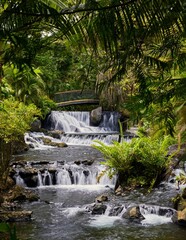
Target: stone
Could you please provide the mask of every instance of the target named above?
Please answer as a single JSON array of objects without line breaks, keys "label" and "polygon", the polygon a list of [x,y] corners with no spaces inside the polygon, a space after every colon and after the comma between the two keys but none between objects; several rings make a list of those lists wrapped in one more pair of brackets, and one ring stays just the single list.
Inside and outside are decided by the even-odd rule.
[{"label": "stone", "polygon": [[119,185],[117,189],[115,191],[116,196],[118,196],[122,195],[123,191],[123,188]]},{"label": "stone", "polygon": [[62,142],[58,142],[52,141],[52,139],[44,137],[42,137],[42,140],[45,145],[48,145],[56,147],[65,148],[63,147],[68,147],[68,145],[66,143]]},{"label": "stone", "polygon": [[186,199],[186,188],[184,188],[182,194],[182,198],[185,199]]},{"label": "stone", "polygon": [[101,203],[105,201],[108,201],[108,196],[104,195],[99,195],[101,196],[96,197],[96,202]]},{"label": "stone", "polygon": [[177,194],[177,196],[173,198],[174,206],[174,207],[176,210],[181,211],[185,209],[186,207],[186,197],[185,199],[186,195],[185,197],[186,193],[186,189],[185,191],[186,188],[184,188],[182,194]]},{"label": "stone", "polygon": [[37,132],[41,130],[41,121],[38,119],[36,119],[31,125],[31,131],[33,132]]},{"label": "stone", "polygon": [[97,203],[93,206],[92,210],[92,214],[95,215],[100,215],[105,213],[107,206],[101,203]]},{"label": "stone", "polygon": [[94,162],[94,160],[84,160],[80,162],[84,165],[85,165],[89,166],[93,164]]},{"label": "stone", "polygon": [[131,206],[131,208],[130,206],[122,216],[122,218],[129,219],[127,220],[133,221],[137,223],[139,223],[143,220],[145,219],[143,215],[141,214],[139,206]]},{"label": "stone", "polygon": [[14,222],[27,221],[31,220],[32,211],[28,211],[22,210],[24,211],[0,211],[0,222]]},{"label": "stone", "polygon": [[61,135],[65,133],[64,132],[60,130],[52,130],[54,131],[49,131],[48,134],[50,136],[57,139],[61,139]]},{"label": "stone", "polygon": [[102,107],[99,107],[91,111],[90,116],[90,121],[91,125],[96,126],[98,126],[100,123],[102,119]]},{"label": "stone", "polygon": [[181,226],[182,226],[186,227],[186,207],[185,209],[181,211],[177,211],[173,214],[172,219],[173,223],[175,223]]},{"label": "stone", "polygon": [[33,202],[31,201],[36,201],[40,198],[39,197],[34,191],[29,190],[17,185],[15,185],[8,193],[8,194],[5,198],[7,202],[12,202],[16,201],[20,202],[27,201]]}]

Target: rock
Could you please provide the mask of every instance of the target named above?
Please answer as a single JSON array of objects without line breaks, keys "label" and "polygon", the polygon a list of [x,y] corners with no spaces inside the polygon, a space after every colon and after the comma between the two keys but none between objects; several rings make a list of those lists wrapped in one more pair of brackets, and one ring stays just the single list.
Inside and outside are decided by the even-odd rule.
[{"label": "rock", "polygon": [[119,196],[123,194],[123,188],[119,185],[117,189],[115,191],[116,196]]},{"label": "rock", "polygon": [[13,154],[18,154],[22,153],[26,151],[28,151],[29,147],[26,143],[25,144],[24,138],[23,136],[20,140],[14,141],[12,143],[12,148]]},{"label": "rock", "polygon": [[33,132],[37,132],[41,130],[41,121],[38,119],[36,119],[31,125],[31,131]]},{"label": "rock", "polygon": [[182,198],[186,200],[186,188],[184,188],[182,194]]},{"label": "rock", "polygon": [[81,163],[81,161],[79,160],[77,160],[73,162],[77,165],[80,165]]},{"label": "rock", "polygon": [[52,141],[52,139],[44,137],[42,137],[42,140],[45,145],[48,145],[62,148],[65,147],[69,146],[65,143],[63,142],[58,142]]},{"label": "rock", "polygon": [[20,186],[16,185],[8,192],[8,193],[5,197],[6,201],[9,202],[19,201],[20,202],[27,201],[25,200],[32,202],[32,201],[36,201],[40,198],[38,196],[34,191],[28,190]]},{"label": "rock", "polygon": [[51,142],[50,144],[51,146],[55,146],[61,148],[68,147],[68,145],[66,143],[62,142]]},{"label": "rock", "polygon": [[131,206],[133,207],[129,207],[126,211],[122,216],[122,217],[131,221],[133,221],[137,223],[139,223],[144,219],[145,219],[143,215],[141,214],[139,206]]},{"label": "rock", "polygon": [[57,139],[61,139],[61,135],[65,133],[64,132],[59,130],[55,130],[53,131],[49,131],[47,134],[52,137]]},{"label": "rock", "polygon": [[23,221],[27,221],[31,220],[32,211],[28,211],[22,210],[24,211],[0,211],[0,222],[12,222]]},{"label": "rock", "polygon": [[124,207],[122,206],[116,206],[112,208],[109,214],[109,216],[118,216],[122,211]]},{"label": "rock", "polygon": [[92,208],[91,213],[94,215],[100,215],[105,213],[107,206],[101,203],[96,203]]},{"label": "rock", "polygon": [[175,223],[182,226],[186,227],[186,207],[184,210],[175,212],[172,217],[173,224],[174,223]]},{"label": "rock", "polygon": [[52,139],[44,137],[42,137],[42,140],[45,145],[50,145],[52,141]]},{"label": "rock", "polygon": [[178,194],[173,200],[174,204],[174,208],[179,211],[181,211],[185,209],[186,207],[186,188],[184,188],[182,194]]},{"label": "rock", "polygon": [[3,204],[4,200],[3,196],[0,195],[0,206]]},{"label": "rock", "polygon": [[90,117],[90,121],[91,125],[96,126],[98,126],[100,123],[102,119],[102,107],[99,107],[91,111]]},{"label": "rock", "polygon": [[101,203],[105,201],[108,201],[108,196],[104,195],[99,195],[101,196],[96,197],[96,202]]},{"label": "rock", "polygon": [[89,166],[93,164],[94,160],[84,160],[80,162],[84,165],[85,165]]},{"label": "rock", "polygon": [[82,160],[77,160],[73,162],[77,165],[78,165],[82,164],[88,166],[92,165],[94,162],[94,160],[86,160],[80,161]]}]

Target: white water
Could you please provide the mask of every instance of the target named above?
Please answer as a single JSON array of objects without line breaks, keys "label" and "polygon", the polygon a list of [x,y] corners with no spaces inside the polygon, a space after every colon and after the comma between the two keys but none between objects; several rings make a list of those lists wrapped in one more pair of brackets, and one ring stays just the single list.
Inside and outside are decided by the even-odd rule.
[{"label": "white water", "polygon": [[69,145],[86,145],[88,146],[92,144],[94,140],[98,140],[103,142],[107,144],[111,144],[113,140],[114,141],[118,141],[118,122],[119,114],[115,112],[107,112],[103,113],[102,120],[98,126],[91,126],[90,119],[90,112],[74,112],[56,111],[52,111],[47,121],[48,122],[46,127],[52,130],[59,130],[64,132],[64,134],[61,134],[61,142],[65,142]]},{"label": "white water", "polygon": [[[29,133],[25,133],[24,138],[25,142],[29,147],[34,149],[45,150],[49,148],[55,148],[52,146],[48,145],[44,145],[44,144],[42,140],[43,137],[47,137],[44,135],[45,134],[40,132],[34,133],[36,132],[31,132]],[[48,135],[47,138],[49,137]]]},{"label": "white water", "polygon": [[[181,232],[179,237],[174,231],[176,227],[171,220],[171,211],[159,212],[163,207],[159,206],[170,206],[169,201],[177,192],[174,188],[166,187],[156,189],[151,193],[147,195],[137,191],[126,192],[124,196],[116,197],[112,192],[113,185],[111,186],[109,181],[102,179],[103,182],[94,184],[96,175],[93,173],[104,171],[104,166],[99,167],[96,162],[90,166],[86,166],[82,164],[78,165],[73,164],[75,160],[81,160],[90,159],[93,155],[95,160],[101,157],[96,152],[91,149],[93,148],[81,146],[81,147],[72,146],[64,149],[53,148],[47,151],[41,151],[37,150],[29,151],[23,155],[25,162],[31,159],[37,161],[49,161],[47,165],[30,165],[38,169],[38,176],[37,193],[38,191],[42,200],[38,203],[28,204],[28,208],[33,212],[33,221],[28,225],[29,227],[25,230],[21,224],[19,228],[25,234],[25,238],[20,238],[24,240],[29,239],[54,239],[59,240],[64,239],[69,240],[84,239],[98,239],[102,240],[115,239],[121,240],[136,239],[136,233],[139,233],[139,239],[153,239],[157,240],[162,239],[184,239],[185,233]],[[70,181],[68,185],[57,184],[53,185],[44,185],[43,182],[48,174],[43,169],[47,170],[51,175],[51,179],[54,180],[51,169],[54,170],[55,167],[59,172],[64,170],[70,176],[69,170],[71,170],[73,176],[77,175],[79,179],[83,179],[85,184],[73,184]],[[122,218],[122,215],[131,204],[140,206],[141,212],[145,218],[140,224],[132,223]],[[108,194],[109,201],[103,203],[108,207],[103,215],[93,215],[87,210],[87,206],[95,203],[95,198],[103,194]],[[123,210],[115,216],[110,216],[113,208],[122,206]],[[85,177],[81,178],[83,169],[91,173],[88,176],[90,183],[85,182]],[[158,235],[163,232],[167,236],[161,239],[162,235]],[[59,173],[58,180],[63,182]],[[64,160],[65,165],[59,161]],[[19,165],[14,165],[18,168]],[[171,237],[173,232],[174,237]]]},{"label": "white water", "polygon": [[103,132],[101,133],[109,132],[118,131],[118,120],[119,116],[118,114],[114,112],[110,112],[103,114],[103,119],[99,126],[95,127],[90,125],[90,112],[74,112],[56,111],[52,111],[49,117],[49,122],[50,120],[53,129],[56,130],[62,130],[66,133],[98,133]]},{"label": "white water", "polygon": [[[87,167],[82,165],[70,164],[65,164],[59,167],[57,163],[55,161],[53,165],[45,166],[46,170],[45,168],[44,173],[41,167],[38,170],[37,176],[35,176],[36,186],[40,187],[45,186],[55,186],[53,185],[62,186],[66,186],[64,185],[71,186],[69,185],[80,186],[86,185],[89,186],[95,185],[106,186],[110,186],[114,187],[116,180],[116,175],[111,178],[107,175],[107,173],[102,174],[105,170],[106,168],[104,166],[100,165],[93,166]],[[19,185],[26,186],[26,184],[22,178],[21,177],[18,171],[17,172],[15,176],[14,176],[17,184]],[[99,177],[99,182],[98,180]]]},{"label": "white water", "polygon": [[16,184],[17,185],[24,187],[26,186],[24,182],[24,181],[19,174],[19,172],[17,172],[14,177]]},{"label": "white water", "polygon": [[[58,216],[59,211],[59,219],[63,218],[63,224],[65,219],[71,219],[75,223],[70,231],[72,231],[77,225],[74,219],[80,219],[81,223],[77,228],[81,228],[82,224],[95,229],[111,227],[124,222],[122,215],[126,210],[127,206],[123,205],[123,210],[116,216],[109,216],[113,207],[110,198],[108,202],[103,203],[107,206],[106,212],[101,215],[92,215],[87,212],[87,207],[85,199],[90,197],[88,196],[94,193],[98,195],[104,193],[112,187],[113,189],[115,182],[115,178],[111,180],[105,175],[101,179],[99,183],[97,181],[97,177],[104,169],[103,167],[95,166],[86,167],[86,166],[71,164],[65,164],[59,167],[56,161],[50,168],[56,168],[55,176],[51,173],[49,168],[42,172],[38,169],[37,181],[38,191],[46,192],[45,198],[48,200],[49,191],[51,190],[51,196],[52,208],[50,203],[50,209],[53,209],[53,214]],[[109,118],[104,117],[103,124],[98,127],[94,127],[90,126],[88,113],[70,113],[53,112],[52,120],[54,124],[53,125],[55,130],[62,130],[66,132],[66,134],[61,136],[60,141],[63,141],[70,145],[91,145],[93,140],[98,137],[104,142],[108,144],[112,143],[113,135],[108,135],[102,138],[101,133],[105,133],[112,132],[112,128],[106,128],[107,123],[109,125],[113,124],[113,116]],[[148,226],[153,226],[171,223],[172,212],[168,211],[164,214],[160,214],[160,206],[144,204],[140,206],[139,204],[141,213],[145,218],[141,223],[144,229]],[[35,148],[41,149],[45,149],[50,146],[44,146],[41,138],[44,135],[38,133],[27,134],[27,142],[31,141],[34,146],[35,143]],[[122,197],[124,203],[129,204],[136,200],[138,198],[129,199]],[[89,215],[89,219],[85,221],[83,216],[86,216]],[[53,151],[57,151],[57,148],[51,147]],[[56,177],[56,181],[55,185],[52,183]],[[75,155],[73,160],[77,160],[77,156]],[[52,219],[52,223],[57,221],[56,219]],[[19,181],[24,183],[23,179],[19,179]],[[150,204],[154,201],[151,198]],[[96,199],[92,198],[92,202]],[[68,228],[69,224],[65,226]],[[106,186],[110,186],[107,189]],[[158,204],[155,201],[154,204]],[[55,201],[60,201],[56,203]]]}]

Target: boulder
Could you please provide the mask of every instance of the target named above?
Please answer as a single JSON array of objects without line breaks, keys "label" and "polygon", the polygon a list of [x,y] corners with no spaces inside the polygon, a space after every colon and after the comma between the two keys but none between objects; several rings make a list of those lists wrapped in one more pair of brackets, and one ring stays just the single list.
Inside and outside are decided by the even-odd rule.
[{"label": "boulder", "polygon": [[182,194],[182,198],[186,200],[186,188],[184,188]]},{"label": "boulder", "polygon": [[52,141],[52,139],[44,137],[42,137],[42,140],[45,145],[50,145],[51,146],[63,148],[68,146],[66,143],[62,142],[58,142]]},{"label": "boulder", "polygon": [[178,194],[173,200],[174,204],[174,208],[179,211],[181,211],[185,209],[186,207],[186,197],[185,199],[186,195],[186,188],[184,188],[182,192],[182,194]]},{"label": "boulder", "polygon": [[68,145],[66,143],[62,142],[51,142],[50,144],[51,146],[55,146],[61,148],[68,147]]},{"label": "boulder", "polygon": [[38,119],[36,119],[31,125],[31,131],[33,132],[37,132],[41,130],[41,121]]},{"label": "boulder", "polygon": [[94,160],[86,160],[80,161],[82,160],[77,160],[73,162],[77,165],[78,165],[82,164],[86,166],[89,166],[93,164],[94,162]]},{"label": "boulder", "polygon": [[175,212],[172,217],[173,224],[174,223],[175,223],[181,226],[182,226],[186,227],[186,207],[184,210]]},{"label": "boulder", "polygon": [[64,132],[60,130],[54,130],[52,131],[48,131],[48,133],[47,134],[52,137],[57,139],[61,139],[61,135],[65,133]]},{"label": "boulder", "polygon": [[108,201],[108,196],[104,195],[99,195],[101,196],[96,197],[96,202],[101,203],[105,201]]},{"label": "boulder", "polygon": [[20,202],[27,201],[33,202],[31,201],[36,201],[40,198],[39,197],[34,191],[29,190],[17,185],[15,185],[8,193],[5,197],[5,200],[8,202],[12,202],[16,201]]},{"label": "boulder", "polygon": [[118,196],[122,195],[124,191],[123,192],[123,188],[119,185],[117,189],[115,191],[116,196]]},{"label": "boulder", "polygon": [[173,200],[174,204],[174,208],[178,211],[175,211],[174,215],[173,213],[172,219],[173,223],[175,223],[179,225],[184,226],[186,227],[186,188],[184,188],[182,192],[182,194],[178,194]]},{"label": "boulder", "polygon": [[27,221],[31,220],[32,211],[28,211],[22,210],[24,211],[0,211],[0,222],[14,222]]},{"label": "boulder", "polygon": [[101,215],[105,213],[107,206],[101,203],[95,203],[97,204],[93,205],[92,209],[90,209],[92,214],[95,215]]},{"label": "boulder", "polygon": [[100,123],[102,119],[102,107],[99,107],[91,111],[90,116],[90,121],[91,125],[96,126],[98,126]]},{"label": "boulder", "polygon": [[133,221],[137,223],[139,223],[143,220],[145,219],[143,215],[141,214],[139,206],[132,206],[128,208],[127,208],[126,212],[122,215],[122,217],[131,221]]}]

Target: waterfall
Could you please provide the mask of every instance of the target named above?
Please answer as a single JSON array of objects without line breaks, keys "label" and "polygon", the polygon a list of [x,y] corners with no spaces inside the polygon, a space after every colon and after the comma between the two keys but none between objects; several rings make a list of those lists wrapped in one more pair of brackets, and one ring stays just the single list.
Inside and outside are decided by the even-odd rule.
[{"label": "waterfall", "polygon": [[48,148],[52,148],[54,147],[47,145],[49,146],[44,145],[43,141],[42,140],[43,137],[45,137],[44,133],[38,132],[40,133],[35,133],[31,132],[29,133],[25,133],[24,138],[25,142],[30,148],[37,149],[42,149],[44,150]]},{"label": "waterfall", "polygon": [[39,186],[43,186],[42,176],[40,171],[38,171],[37,180],[38,178],[37,185]]},{"label": "waterfall", "polygon": [[96,126],[91,126],[90,121],[90,112],[74,112],[56,111],[52,111],[47,120],[47,125],[46,127],[51,129],[58,130],[62,130],[66,133],[97,133],[114,132],[112,131],[118,132],[118,122],[119,114],[116,112],[103,112],[103,118],[99,125],[100,126],[94,127]]},{"label": "waterfall", "polygon": [[[31,187],[29,182],[31,182],[32,183],[32,187],[51,186],[58,185],[95,185],[114,186],[116,180],[116,176],[115,176],[111,179],[108,177],[106,173],[100,178],[98,183],[98,178],[105,169],[103,166],[93,166],[87,167],[83,166],[79,166],[75,164],[65,164],[64,166],[48,169],[38,169],[37,174],[37,175],[30,176],[30,180],[29,181],[28,176],[24,178],[26,179],[20,177],[21,172],[20,174],[18,171],[14,177],[16,180],[16,184],[24,186]],[[35,181],[35,185],[34,185],[33,181]]]},{"label": "waterfall", "polygon": [[43,180],[43,185],[52,185],[52,177],[51,174],[47,171],[49,170],[45,170]]},{"label": "waterfall", "polygon": [[59,130],[65,132],[61,136],[61,141],[73,145],[91,145],[94,140],[99,140],[107,144],[111,144],[113,140],[114,141],[118,140],[119,129],[118,122],[119,117],[119,113],[115,112],[102,112],[102,119],[99,126],[92,126],[90,118],[90,112],[80,112],[52,111],[48,117],[46,121],[45,128],[52,130]]},{"label": "waterfall", "polygon": [[19,174],[19,171],[17,171],[15,175],[14,174],[14,178],[17,186],[18,185],[24,187],[25,187],[25,185],[24,181]]},{"label": "waterfall", "polygon": [[59,185],[92,185],[96,184],[101,185],[114,185],[116,180],[116,179],[115,175],[111,180],[106,174],[102,177],[100,179],[99,184],[97,178],[102,171],[103,171],[103,167],[101,166],[96,166],[92,168],[88,168],[75,165],[76,164],[71,165],[65,164],[62,169],[57,170],[56,173],[56,184]]}]

